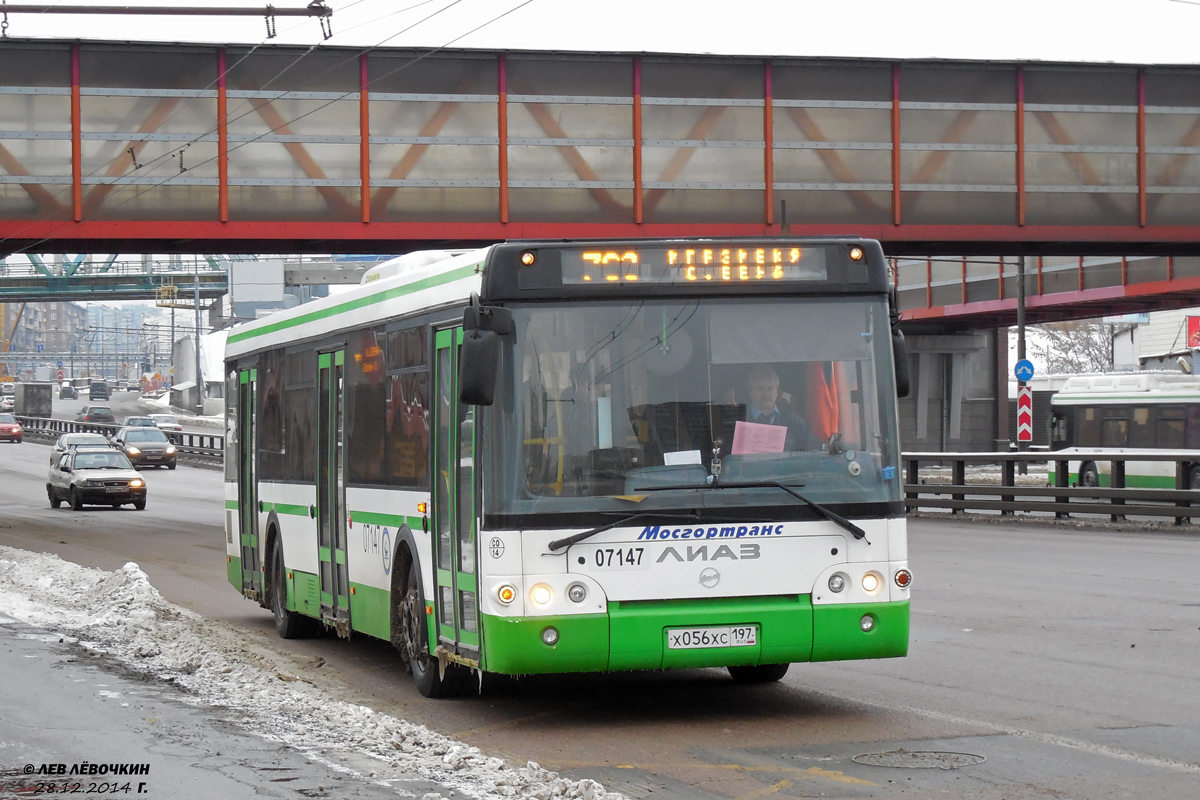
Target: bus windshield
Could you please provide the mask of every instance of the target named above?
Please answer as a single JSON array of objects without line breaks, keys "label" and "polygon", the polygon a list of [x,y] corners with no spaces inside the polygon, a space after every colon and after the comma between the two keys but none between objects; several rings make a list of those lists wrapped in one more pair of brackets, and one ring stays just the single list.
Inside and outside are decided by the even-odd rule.
[{"label": "bus windshield", "polygon": [[705,491],[715,484],[780,483],[799,488],[814,502],[844,506],[900,502],[895,393],[886,307],[883,299],[734,299],[724,298],[513,307],[517,336],[511,336],[495,405],[485,409],[487,438],[480,442],[488,462],[483,493],[485,514],[518,516],[708,508],[745,512],[746,506],[796,516],[798,502],[770,485],[736,491]]}]

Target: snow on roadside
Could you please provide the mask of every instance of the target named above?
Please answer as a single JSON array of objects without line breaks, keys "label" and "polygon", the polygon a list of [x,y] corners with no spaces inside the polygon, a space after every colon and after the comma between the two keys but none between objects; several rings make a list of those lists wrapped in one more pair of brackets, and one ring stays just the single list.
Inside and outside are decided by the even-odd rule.
[{"label": "snow on roadside", "polygon": [[166,601],[149,582],[145,573],[133,562],[110,572],[80,566],[53,556],[0,546],[0,608],[20,621],[77,638],[84,647],[113,658],[144,674],[175,683],[190,692],[200,703],[228,708],[244,714],[242,724],[249,730],[293,746],[310,757],[374,782],[418,777],[437,782],[471,798],[580,798],[584,800],[624,800],[592,780],[568,780],[531,762],[519,768],[420,725],[329,697],[277,655],[259,650],[246,635],[231,626],[208,619]]}]

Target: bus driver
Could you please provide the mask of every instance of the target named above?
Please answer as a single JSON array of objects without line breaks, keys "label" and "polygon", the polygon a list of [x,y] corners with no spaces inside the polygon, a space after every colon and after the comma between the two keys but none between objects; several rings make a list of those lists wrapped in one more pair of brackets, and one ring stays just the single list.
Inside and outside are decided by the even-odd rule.
[{"label": "bus driver", "polygon": [[751,369],[748,380],[749,400],[745,421],[788,428],[783,450],[788,451],[812,448],[811,437],[808,426],[803,419],[778,405],[780,384],[778,376],[770,366],[760,364]]}]

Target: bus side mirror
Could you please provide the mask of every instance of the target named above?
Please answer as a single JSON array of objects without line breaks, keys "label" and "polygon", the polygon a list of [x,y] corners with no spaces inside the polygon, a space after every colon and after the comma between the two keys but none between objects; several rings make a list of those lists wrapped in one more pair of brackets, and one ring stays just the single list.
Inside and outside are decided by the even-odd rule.
[{"label": "bus side mirror", "polygon": [[459,399],[463,404],[490,406],[494,401],[500,354],[500,337],[513,333],[514,327],[511,310],[502,307],[482,305],[477,294],[472,292],[468,308],[464,311],[463,328],[466,333],[459,354]]},{"label": "bus side mirror", "polygon": [[460,403],[470,405],[491,406],[494,400],[500,354],[500,336],[493,331],[475,330],[465,335],[459,353],[459,371],[458,382]]},{"label": "bus side mirror", "polygon": [[892,345],[897,391],[897,397],[902,398],[907,397],[910,391],[910,376],[907,350],[903,334],[898,328],[892,328]]}]

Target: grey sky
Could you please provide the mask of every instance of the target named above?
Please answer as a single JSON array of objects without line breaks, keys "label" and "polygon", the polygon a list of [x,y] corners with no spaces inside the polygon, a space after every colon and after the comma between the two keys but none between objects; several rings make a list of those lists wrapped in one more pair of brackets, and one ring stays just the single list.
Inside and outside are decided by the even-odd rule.
[{"label": "grey sky", "polygon": [[[1131,64],[1195,64],[1198,59],[1196,41],[1200,25],[1200,0],[1010,0],[986,2],[974,0],[842,0],[838,3],[766,0],[446,0],[326,0],[334,11],[332,45],[422,47],[440,46],[550,50],[704,53],[758,56],[809,56],[1113,62]],[[20,14],[9,16],[9,36],[18,37],[232,43],[257,43],[265,40],[265,21],[254,17],[112,17]],[[276,43],[312,45],[322,40],[316,19],[278,18]],[[131,0],[126,5],[266,7],[263,0]],[[302,8],[308,0],[273,0],[276,8]],[[58,0],[70,5],[110,5],[112,0]]]}]

